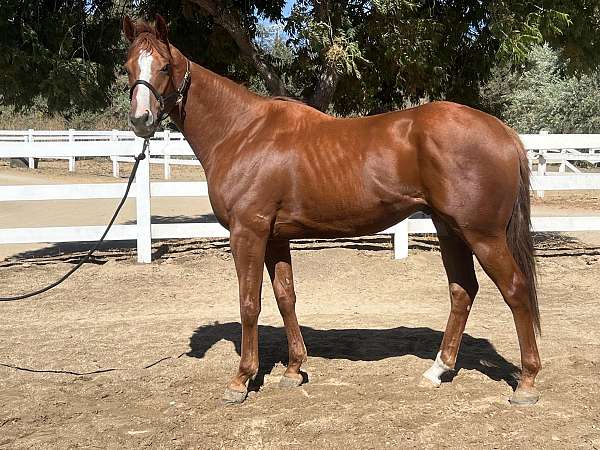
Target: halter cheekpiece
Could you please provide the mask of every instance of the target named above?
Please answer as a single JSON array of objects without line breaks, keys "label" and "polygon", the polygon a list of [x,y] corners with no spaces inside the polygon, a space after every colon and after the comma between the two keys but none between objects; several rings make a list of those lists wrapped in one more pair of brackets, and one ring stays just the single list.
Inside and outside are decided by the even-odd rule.
[{"label": "halter cheekpiece", "polygon": [[154,86],[145,80],[139,79],[135,81],[130,88],[129,97],[131,101],[135,87],[138,85],[144,85],[152,92],[159,104],[160,109],[157,120],[159,124],[175,106],[181,103],[185,95],[185,92],[189,86],[191,76],[190,71],[190,64],[189,59],[186,58],[186,71],[183,79],[178,89],[175,91],[165,96],[161,95],[155,88]]}]

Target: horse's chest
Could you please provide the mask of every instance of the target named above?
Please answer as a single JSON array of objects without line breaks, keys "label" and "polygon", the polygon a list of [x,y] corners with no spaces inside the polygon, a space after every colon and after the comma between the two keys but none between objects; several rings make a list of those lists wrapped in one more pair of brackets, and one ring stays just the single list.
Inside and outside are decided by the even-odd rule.
[{"label": "horse's chest", "polygon": [[219,190],[212,187],[210,181],[208,184],[208,195],[210,204],[214,215],[218,222],[223,226],[229,230],[230,219],[228,211],[229,209],[227,206],[226,201],[224,197]]}]

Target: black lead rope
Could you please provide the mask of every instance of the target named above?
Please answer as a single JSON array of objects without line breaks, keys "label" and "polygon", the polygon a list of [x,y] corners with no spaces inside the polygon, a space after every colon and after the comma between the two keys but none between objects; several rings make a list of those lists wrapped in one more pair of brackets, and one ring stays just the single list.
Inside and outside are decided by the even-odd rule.
[{"label": "black lead rope", "polygon": [[126,189],[124,195],[103,234],[93,247],[77,264],[58,280],[47,286],[38,290],[29,293],[11,297],[0,297],[0,302],[7,302],[25,299],[41,294],[59,285],[67,279],[85,263],[88,262],[91,257],[98,249],[103,242],[116,219],[127,198],[138,168],[140,162],[146,157],[145,152],[149,144],[149,140],[145,139],[141,153],[135,157],[135,162],[131,173],[129,177]]}]

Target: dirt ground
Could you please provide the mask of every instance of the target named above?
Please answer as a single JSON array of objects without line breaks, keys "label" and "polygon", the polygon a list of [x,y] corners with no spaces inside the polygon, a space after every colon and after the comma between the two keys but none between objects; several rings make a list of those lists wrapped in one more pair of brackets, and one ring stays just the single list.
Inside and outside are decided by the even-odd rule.
[{"label": "dirt ground", "polygon": [[[293,249],[298,313],[309,355],[304,367],[309,381],[296,389],[280,389],[277,384],[288,355],[285,335],[273,295],[265,282],[259,331],[261,370],[244,405],[224,407],[221,398],[225,385],[238,366],[240,333],[236,275],[226,240],[156,242],[153,264],[135,265],[133,249],[106,249],[64,284],[34,300],[0,304],[0,448],[287,448],[567,448],[600,449],[600,245],[596,233],[575,236],[536,235],[540,276],[540,303],[543,333],[539,343],[543,366],[537,381],[542,397],[536,407],[514,408],[507,403],[518,375],[519,349],[510,311],[489,279],[477,268],[481,289],[467,327],[454,378],[437,390],[419,387],[420,374],[431,365],[440,343],[449,308],[447,285],[435,237],[411,239],[410,257],[404,261],[393,260],[390,239],[385,237],[299,243]],[[51,282],[67,270],[82,252],[75,245],[34,250],[0,261],[0,296],[18,293]],[[535,203],[540,210],[594,213],[598,199],[576,198],[568,205],[558,197]]]}]

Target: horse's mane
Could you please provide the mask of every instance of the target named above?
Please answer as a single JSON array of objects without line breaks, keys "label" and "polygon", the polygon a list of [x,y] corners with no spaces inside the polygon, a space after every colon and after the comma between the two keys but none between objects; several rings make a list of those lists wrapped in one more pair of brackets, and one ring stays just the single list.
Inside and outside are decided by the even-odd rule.
[{"label": "horse's mane", "polygon": [[144,21],[138,21],[134,24],[135,28],[135,32],[136,36],[143,33],[149,33],[156,37],[156,31],[154,27],[148,23]]},{"label": "horse's mane", "polygon": [[306,103],[298,99],[290,97],[284,96],[275,96],[270,98],[274,99],[273,100],[290,102],[297,103],[301,104],[306,105]]},{"label": "horse's mane", "polygon": [[136,47],[140,47],[142,50],[149,51],[156,50],[159,54],[165,58],[169,58],[169,51],[166,45],[158,39],[155,28],[146,22],[140,21],[135,23],[135,39],[133,43]]}]

